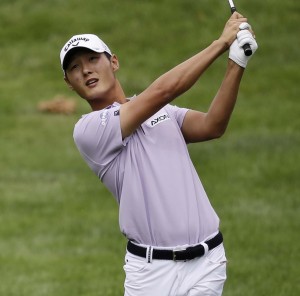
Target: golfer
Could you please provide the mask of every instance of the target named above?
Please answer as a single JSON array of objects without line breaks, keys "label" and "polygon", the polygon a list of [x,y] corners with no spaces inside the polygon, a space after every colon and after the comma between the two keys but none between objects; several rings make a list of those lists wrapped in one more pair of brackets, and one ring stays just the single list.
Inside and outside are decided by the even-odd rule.
[{"label": "golfer", "polygon": [[[248,42],[254,53],[258,46],[246,18],[236,12],[228,20],[221,35],[206,48],[161,76],[142,92],[132,97],[127,97],[120,83],[115,75],[119,68],[118,58],[99,37],[91,34],[75,35],[61,49],[60,57],[66,84],[91,105],[92,112],[82,116],[75,126],[74,133],[74,140],[82,156],[88,165],[111,192],[119,205],[119,222],[121,231],[128,240],[124,269],[126,274],[125,283],[125,296],[212,295],[221,295],[226,276],[226,259],[223,244],[223,238],[219,228],[219,218],[212,207],[190,158],[186,143],[200,142],[218,138],[224,134],[236,101],[241,79],[248,60],[240,46]],[[224,79],[207,112],[177,107],[169,104],[176,98],[191,88],[210,65],[229,49],[229,57]],[[136,69],[137,75],[144,75]]]}]

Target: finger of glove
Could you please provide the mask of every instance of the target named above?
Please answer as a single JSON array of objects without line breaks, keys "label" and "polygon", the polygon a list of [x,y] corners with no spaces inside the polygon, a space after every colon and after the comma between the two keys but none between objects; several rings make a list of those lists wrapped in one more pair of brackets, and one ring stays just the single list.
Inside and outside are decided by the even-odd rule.
[{"label": "finger of glove", "polygon": [[239,29],[242,30],[250,30],[251,29],[251,25],[250,24],[246,22],[242,22],[239,26]]},{"label": "finger of glove", "polygon": [[237,33],[237,39],[239,47],[243,47],[246,43],[250,44],[252,51],[256,51],[258,47],[258,45],[255,39],[252,35],[248,30],[243,30]]},{"label": "finger of glove", "polygon": [[247,42],[248,43],[252,42],[252,39],[254,39],[251,33],[247,30],[242,30],[237,33],[237,37],[238,43],[240,47],[244,46]]}]

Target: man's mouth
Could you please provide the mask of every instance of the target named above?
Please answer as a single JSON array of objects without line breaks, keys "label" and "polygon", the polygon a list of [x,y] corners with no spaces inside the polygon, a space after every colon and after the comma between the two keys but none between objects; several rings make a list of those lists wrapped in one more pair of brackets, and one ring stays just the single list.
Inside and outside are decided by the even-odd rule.
[{"label": "man's mouth", "polygon": [[92,86],[96,85],[99,80],[100,79],[92,78],[86,81],[86,86]]}]

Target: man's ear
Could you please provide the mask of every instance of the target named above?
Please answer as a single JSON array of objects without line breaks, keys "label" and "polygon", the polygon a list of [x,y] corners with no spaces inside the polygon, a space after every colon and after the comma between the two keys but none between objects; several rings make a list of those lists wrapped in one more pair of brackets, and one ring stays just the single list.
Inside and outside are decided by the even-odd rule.
[{"label": "man's ear", "polygon": [[68,86],[71,90],[74,90],[73,86],[71,84],[68,79],[66,75],[64,76],[64,80]]},{"label": "man's ear", "polygon": [[110,59],[113,71],[115,72],[116,71],[119,69],[119,62],[117,56],[114,54],[113,54]]}]

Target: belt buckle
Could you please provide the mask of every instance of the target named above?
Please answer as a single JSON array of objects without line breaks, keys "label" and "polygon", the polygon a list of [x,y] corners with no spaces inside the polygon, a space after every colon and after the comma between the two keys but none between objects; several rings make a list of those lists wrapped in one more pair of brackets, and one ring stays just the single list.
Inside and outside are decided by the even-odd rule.
[{"label": "belt buckle", "polygon": [[185,247],[177,247],[173,249],[173,261],[186,261],[186,260],[179,259],[179,260],[177,259],[177,255],[178,253],[182,253],[182,252],[186,251],[187,248]]}]

